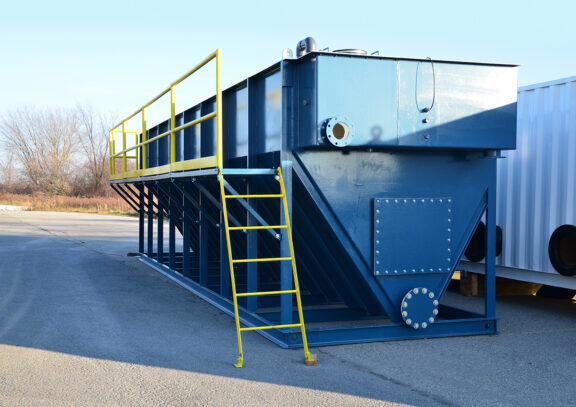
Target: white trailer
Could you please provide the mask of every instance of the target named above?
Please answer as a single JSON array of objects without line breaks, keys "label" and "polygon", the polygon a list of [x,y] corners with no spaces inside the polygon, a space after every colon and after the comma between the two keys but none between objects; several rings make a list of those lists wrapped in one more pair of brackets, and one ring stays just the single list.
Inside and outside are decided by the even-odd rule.
[{"label": "white trailer", "polygon": [[[519,88],[517,111],[517,150],[502,151],[502,159],[498,159],[497,223],[501,230],[501,252],[497,259],[497,276],[576,290],[576,76]],[[483,266],[477,263],[482,260],[477,254],[483,244],[483,229],[481,224],[467,251],[468,257],[476,262],[462,262],[462,269],[482,274]]]}]

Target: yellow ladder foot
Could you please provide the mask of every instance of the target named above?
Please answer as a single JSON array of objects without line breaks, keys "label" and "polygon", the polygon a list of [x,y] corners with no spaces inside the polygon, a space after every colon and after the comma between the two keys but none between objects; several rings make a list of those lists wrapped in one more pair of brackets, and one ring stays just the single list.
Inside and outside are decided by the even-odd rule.
[{"label": "yellow ladder foot", "polygon": [[234,365],[234,367],[238,368],[242,368],[243,366],[243,357],[241,356],[239,357],[238,358],[237,364],[236,362]]},{"label": "yellow ladder foot", "polygon": [[317,356],[314,354],[308,354],[305,360],[305,365],[308,366],[316,366],[317,364]]}]

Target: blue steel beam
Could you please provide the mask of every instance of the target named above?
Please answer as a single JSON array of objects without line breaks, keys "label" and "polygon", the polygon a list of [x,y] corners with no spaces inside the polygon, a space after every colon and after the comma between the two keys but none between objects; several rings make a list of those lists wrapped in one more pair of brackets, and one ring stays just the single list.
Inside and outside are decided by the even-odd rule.
[{"label": "blue steel beam", "polygon": [[[204,210],[199,211],[200,220],[199,227],[200,228],[199,235],[199,284],[203,286],[208,286],[208,270],[210,242],[209,239],[209,220],[210,218],[207,214],[207,208]],[[205,199],[203,196],[202,192],[198,191],[199,208],[203,208]]]},{"label": "blue steel beam", "polygon": [[[221,211],[222,210],[222,206],[220,202],[203,186],[197,182],[192,182],[191,185],[200,191],[217,209]],[[229,214],[229,222],[233,224],[235,226],[242,226],[242,225],[233,215]],[[222,223],[222,219],[220,223],[221,224]]]},{"label": "blue steel beam", "polygon": [[201,204],[199,204],[193,196],[187,191],[177,183],[174,183],[174,185],[182,194],[189,203],[200,213],[210,221],[212,225],[217,227],[219,223],[213,217],[208,214]]},{"label": "blue steel beam", "polygon": [[127,184],[116,184],[117,187],[122,188],[127,197],[128,197],[134,202],[137,207],[139,202],[141,197],[138,190],[134,191],[134,190],[131,185],[132,184],[125,183]]},{"label": "blue steel beam", "polygon": [[486,212],[486,216],[485,269],[485,314],[487,318],[495,318],[496,288],[495,266],[496,254],[496,182],[495,166],[491,184],[487,190],[487,199],[488,203]]},{"label": "blue steel beam", "polygon": [[[256,262],[247,263],[247,287],[246,292],[254,292],[258,291],[258,268],[259,264]],[[248,230],[247,232],[246,251],[248,259],[258,258],[258,230]],[[246,307],[249,312],[257,312],[258,306],[259,296],[250,296],[246,298],[247,303]],[[247,211],[246,218],[246,224],[249,226],[258,226],[258,221],[250,211]],[[256,211],[258,207],[258,199],[249,199],[247,204]],[[250,195],[256,193],[251,187],[250,183],[247,181],[246,188],[246,194]]]},{"label": "blue steel beam", "polygon": [[[284,180],[284,184],[286,195],[286,200],[288,216],[292,219],[292,166],[290,161],[284,161],[282,164],[282,176]],[[281,307],[281,324],[293,324],[293,295],[284,293],[281,297],[280,309]],[[281,262],[281,291],[288,291],[293,289],[293,278],[295,277],[292,268],[292,262]],[[287,229],[281,229],[282,237],[280,244],[280,257],[291,257],[290,242]],[[283,203],[280,206],[280,216],[281,220],[280,224],[287,224],[288,220],[285,216],[283,209]]]},{"label": "blue steel beam", "polygon": [[114,189],[133,210],[138,213],[140,212],[138,203],[131,199],[132,198],[128,196],[124,193],[123,189],[122,191],[119,185],[117,185],[111,184],[112,189]]},{"label": "blue steel beam", "polygon": [[[154,227],[154,203],[152,199],[148,198],[147,197],[148,207],[147,233],[147,253],[148,257],[152,258],[153,254]],[[144,186],[141,190],[143,194],[148,195],[144,191]]]},{"label": "blue steel beam", "polygon": [[[236,201],[250,213],[253,218],[263,226],[270,226],[258,213],[244,198],[237,198]],[[239,193],[232,187],[228,181],[224,180],[224,185],[226,189],[230,194],[235,195],[239,195]],[[267,232],[273,237],[277,239],[280,237],[273,229],[266,229]],[[242,226],[239,223],[238,226]]]},{"label": "blue steel beam", "polygon": [[144,197],[142,193],[140,191],[139,208],[139,253],[144,253],[145,227],[145,212]]},{"label": "blue steel beam", "polygon": [[176,246],[176,216],[177,218],[176,210],[176,202],[172,193],[170,184],[168,185],[169,203],[170,212],[169,221],[169,267],[174,270],[176,267],[176,260],[175,256]]},{"label": "blue steel beam", "polygon": [[[157,220],[156,218],[157,226],[157,236],[156,242],[157,250],[157,261],[162,264],[164,260],[164,224],[163,226],[164,218],[164,211],[160,211],[157,215]],[[158,196],[158,192],[156,190],[156,196]],[[159,198],[157,202],[161,202]],[[156,185],[156,189],[158,188]]]},{"label": "blue steel beam", "polygon": [[[133,185],[146,199],[147,203],[152,209],[154,214],[156,214],[161,211],[164,210],[159,204],[154,201],[153,197],[149,188],[143,184],[139,183]],[[130,189],[130,184],[127,184],[127,188],[134,194],[136,193]],[[153,210],[156,209],[156,211]]]},{"label": "blue steel beam", "polygon": [[194,215],[193,213],[185,211],[184,207],[175,197],[170,191],[168,185],[164,185],[159,183],[156,185],[163,194],[171,203],[176,208],[183,212],[185,217],[188,217],[190,221],[194,223],[198,223],[199,221]]}]

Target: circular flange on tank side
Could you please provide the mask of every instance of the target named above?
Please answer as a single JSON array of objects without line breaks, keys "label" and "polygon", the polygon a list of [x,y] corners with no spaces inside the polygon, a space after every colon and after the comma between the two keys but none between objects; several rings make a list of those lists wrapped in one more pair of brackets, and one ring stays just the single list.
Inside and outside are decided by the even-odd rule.
[{"label": "circular flange on tank side", "polygon": [[334,117],[327,120],[325,131],[326,129],[326,136],[329,142],[333,145],[337,147],[345,147],[351,142],[353,137],[354,137],[355,131],[354,125],[351,122],[345,118],[339,117]]},{"label": "circular flange on tank side", "polygon": [[424,287],[418,287],[412,289],[406,293],[402,300],[401,309],[401,314],[403,319],[406,324],[414,329],[426,329],[430,324],[434,323],[438,313],[438,308],[439,302],[432,291]]}]

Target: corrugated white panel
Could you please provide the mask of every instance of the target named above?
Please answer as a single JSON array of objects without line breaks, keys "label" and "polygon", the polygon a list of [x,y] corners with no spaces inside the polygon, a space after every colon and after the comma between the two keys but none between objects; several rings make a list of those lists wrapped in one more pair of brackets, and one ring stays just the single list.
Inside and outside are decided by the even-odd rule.
[{"label": "corrugated white panel", "polygon": [[576,225],[576,76],[566,79],[520,88],[518,94],[517,150],[503,152],[504,159],[498,161],[498,200],[497,223],[503,230],[503,251],[497,262],[500,266],[558,274],[550,263],[548,253],[548,244],[551,235],[557,227],[565,224]]}]

